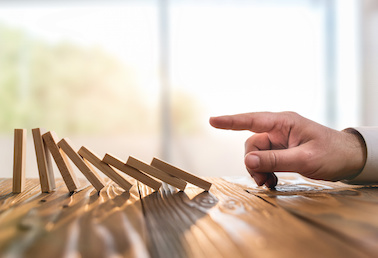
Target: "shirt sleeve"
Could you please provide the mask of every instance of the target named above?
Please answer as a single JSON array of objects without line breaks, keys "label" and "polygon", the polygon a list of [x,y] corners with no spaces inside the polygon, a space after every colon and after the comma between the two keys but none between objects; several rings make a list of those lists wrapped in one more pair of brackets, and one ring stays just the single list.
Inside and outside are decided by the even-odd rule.
[{"label": "shirt sleeve", "polygon": [[349,130],[351,129],[357,132],[361,135],[365,142],[367,150],[367,157],[366,162],[362,171],[355,177],[351,179],[343,181],[349,183],[355,184],[378,183],[378,127],[356,127],[354,128],[348,128]]}]

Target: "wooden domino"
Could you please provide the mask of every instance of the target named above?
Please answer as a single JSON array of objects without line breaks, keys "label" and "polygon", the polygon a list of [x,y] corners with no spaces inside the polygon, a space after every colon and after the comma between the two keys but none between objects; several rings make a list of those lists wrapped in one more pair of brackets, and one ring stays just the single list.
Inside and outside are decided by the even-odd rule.
[{"label": "wooden domino", "polygon": [[58,146],[62,149],[71,160],[83,174],[94,187],[97,191],[100,191],[103,187],[104,189],[105,184],[103,180],[98,174],[96,171],[92,170],[90,166],[88,166],[75,150],[72,143],[68,138],[64,138],[58,142]]},{"label": "wooden domino", "polygon": [[153,158],[152,163],[151,161],[151,166],[155,167],[171,175],[179,178],[199,187],[207,191],[209,190],[212,184],[211,183],[200,178],[183,170],[156,158]]},{"label": "wooden domino", "polygon": [[37,163],[38,167],[40,183],[42,192],[51,192],[56,188],[55,181],[52,164],[50,154],[50,152],[47,147],[42,138],[42,133],[44,133],[41,128],[33,128],[32,133],[33,137]]},{"label": "wooden domino", "polygon": [[152,188],[157,191],[162,186],[161,182],[155,180],[147,175],[136,169],[127,165],[123,162],[111,155],[106,153],[102,161],[108,164],[125,173],[144,184]]},{"label": "wooden domino", "polygon": [[93,165],[121,187],[125,190],[128,191],[132,186],[123,176],[113,169],[107,164],[102,161],[98,156],[86,148],[86,147],[82,146],[78,152],[78,154]]},{"label": "wooden domino", "polygon": [[66,185],[69,191],[72,192],[78,189],[80,184],[78,180],[69,163],[69,161],[65,153],[57,146],[58,138],[54,132],[50,131],[42,135],[42,137],[47,146],[51,153],[59,170]]},{"label": "wooden domino", "polygon": [[162,171],[161,170],[147,164],[131,156],[127,160],[126,164],[137,169],[142,171],[171,185],[181,190],[185,189],[187,183],[183,180],[176,177],[174,177]]},{"label": "wooden domino", "polygon": [[26,129],[15,129],[14,132],[14,153],[13,176],[13,183],[12,192],[15,193],[20,193],[24,190],[25,184],[25,173],[26,151]]}]

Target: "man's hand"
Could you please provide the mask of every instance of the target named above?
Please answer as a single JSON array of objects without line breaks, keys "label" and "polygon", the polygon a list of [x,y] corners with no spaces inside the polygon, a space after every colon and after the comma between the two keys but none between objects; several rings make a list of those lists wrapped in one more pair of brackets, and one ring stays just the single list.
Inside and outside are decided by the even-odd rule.
[{"label": "man's hand", "polygon": [[210,118],[210,124],[214,127],[222,129],[239,130],[249,130],[256,133],[245,142],[245,164],[248,171],[255,180],[258,185],[265,185],[272,188],[277,184],[277,178],[273,172],[297,172],[309,178],[326,180],[331,181],[353,178],[363,169],[366,159],[366,149],[365,144],[362,138],[359,134],[352,131],[337,131],[314,122],[292,112],[273,113],[267,112],[258,112],[256,113],[250,113],[216,117]]}]

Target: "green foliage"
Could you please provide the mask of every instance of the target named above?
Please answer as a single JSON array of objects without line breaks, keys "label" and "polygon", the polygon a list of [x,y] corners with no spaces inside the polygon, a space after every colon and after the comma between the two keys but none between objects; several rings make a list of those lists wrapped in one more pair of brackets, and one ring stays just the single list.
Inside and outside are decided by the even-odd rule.
[{"label": "green foliage", "polygon": [[[96,134],[153,133],[158,131],[158,109],[147,102],[146,97],[140,86],[133,70],[99,47],[82,47],[69,42],[61,42],[54,44],[49,44],[45,41],[34,39],[21,30],[10,28],[0,24],[0,132],[13,132],[13,128],[26,128],[43,127],[65,135],[70,134]],[[179,131],[186,132],[193,128],[197,120],[196,110],[187,96],[180,94],[173,105],[174,121],[178,126]]]}]

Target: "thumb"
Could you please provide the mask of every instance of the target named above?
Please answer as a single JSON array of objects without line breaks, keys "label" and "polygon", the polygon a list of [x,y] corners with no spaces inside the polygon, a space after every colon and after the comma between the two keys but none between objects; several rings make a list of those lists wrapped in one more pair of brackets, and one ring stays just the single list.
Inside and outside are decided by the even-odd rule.
[{"label": "thumb", "polygon": [[254,172],[276,172],[280,171],[285,172],[299,172],[299,170],[303,170],[306,160],[304,153],[305,153],[300,146],[292,148],[277,150],[267,150],[253,151],[248,153],[245,157],[245,164],[247,168]]}]

